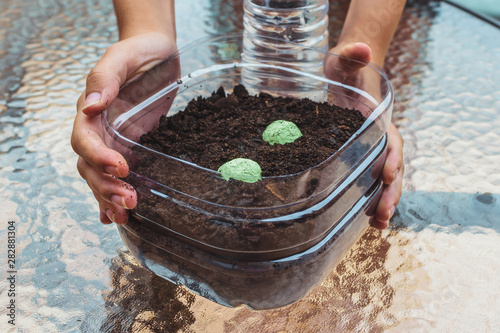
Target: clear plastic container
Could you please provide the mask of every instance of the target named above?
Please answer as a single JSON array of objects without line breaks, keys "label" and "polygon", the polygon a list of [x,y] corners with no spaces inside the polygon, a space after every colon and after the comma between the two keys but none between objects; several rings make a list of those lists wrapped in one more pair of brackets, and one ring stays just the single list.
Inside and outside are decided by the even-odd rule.
[{"label": "clear plastic container", "polygon": [[[301,46],[303,53],[324,59],[325,68],[323,76],[299,70],[283,61],[286,52],[269,39],[269,44],[249,45],[253,38],[235,36],[212,36],[193,42],[144,75],[122,88],[117,99],[102,115],[106,144],[125,156],[131,171],[128,180],[138,191],[138,207],[131,213],[129,224],[118,227],[127,246],[152,271],[220,303],[232,306],[246,304],[257,309],[281,306],[296,300],[300,292],[275,301],[258,301],[255,294],[249,295],[214,287],[223,282],[223,275],[212,274],[209,279],[204,277],[202,264],[212,259],[218,262],[210,270],[228,270],[237,275],[247,271],[239,269],[252,263],[270,268],[274,262],[298,256],[302,263],[321,244],[329,243],[322,251],[338,254],[347,249],[368,225],[364,209],[378,200],[372,193],[378,192],[387,143],[387,128],[390,122],[393,102],[392,88],[384,72],[374,64],[368,64],[353,76],[336,66],[339,56]],[[190,100],[199,96],[208,96],[221,86],[228,92],[242,82],[253,95],[263,91],[280,96],[307,97],[315,101],[333,103],[342,107],[359,109],[367,120],[342,148],[317,166],[296,174],[267,177],[253,184],[223,179],[219,173],[145,147],[138,143],[141,135],[157,127],[161,114],[172,115],[183,110]],[[275,274],[268,270],[265,276],[274,276],[277,280],[270,284],[284,289],[291,274]],[[324,254],[325,261],[314,259],[310,264],[325,273],[334,259]],[[164,171],[152,172],[146,166],[160,164]],[[261,277],[257,274],[248,276],[256,283]],[[255,57],[251,52],[258,49],[261,56]],[[310,276],[311,281],[317,281],[317,276]],[[306,283],[310,289],[315,283]]]},{"label": "clear plastic container", "polygon": [[183,285],[201,296],[228,307],[234,307],[244,304],[255,310],[273,309],[287,305],[299,300],[326,277],[368,227],[368,218],[373,214],[382,190],[382,183],[377,183],[362,197],[342,219],[336,221],[335,225],[319,243],[299,253],[272,260],[264,260],[257,258],[250,260],[237,259],[211,253],[185,242],[161,228],[133,218],[127,225],[119,227],[120,234],[127,247],[142,264],[156,274],[174,283]]}]

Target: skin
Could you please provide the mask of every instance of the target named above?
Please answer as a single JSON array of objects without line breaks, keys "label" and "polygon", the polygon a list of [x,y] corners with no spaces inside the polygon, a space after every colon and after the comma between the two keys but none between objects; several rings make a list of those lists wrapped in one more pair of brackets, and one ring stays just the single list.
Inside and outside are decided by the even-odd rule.
[{"label": "skin", "polygon": [[[119,179],[128,175],[128,166],[124,158],[117,152],[106,147],[103,138],[100,115],[116,97],[121,86],[151,68],[176,51],[176,42],[174,8],[173,0],[152,0],[139,2],[134,0],[116,0],[114,3],[120,35],[120,41],[110,46],[87,77],[86,88],[77,102],[77,109],[71,141],[73,149],[79,156],[77,167],[80,174],[87,182],[99,204],[101,222],[105,224],[115,223],[122,224],[128,222],[128,211],[137,205],[137,194],[133,188]],[[375,1],[371,0],[352,0],[338,45],[329,51],[347,58],[368,62],[372,61],[381,66],[401,14],[405,1],[399,0]],[[388,130],[388,154],[381,175],[384,185],[384,190],[371,225],[378,229],[386,229],[401,196],[403,173],[403,139],[392,122]],[[355,72],[361,66],[346,62],[342,65]]]},{"label": "skin", "polygon": [[[386,54],[403,11],[406,0],[387,0],[383,1],[363,0],[352,0],[349,8],[337,46],[330,50],[331,53],[358,60],[362,62],[372,62],[383,67]],[[404,170],[403,157],[403,139],[392,122],[388,129],[388,154],[383,168],[381,177],[384,184],[384,189],[375,214],[370,223],[374,227],[381,230],[387,228],[401,197]],[[351,70],[355,71],[357,66],[350,63],[344,65],[351,66]]]},{"label": "skin", "polygon": [[[404,170],[403,157],[403,146],[404,142],[402,137],[393,123],[390,123],[388,130],[388,139],[387,156],[382,169],[381,178],[384,184],[383,192],[378,204],[375,215],[370,220],[370,224],[374,227],[380,230],[386,229],[389,225],[389,220],[393,215],[401,197]],[[349,72],[354,72],[362,67],[364,63],[369,63],[372,59],[372,51],[366,44],[357,42],[338,46],[329,51],[333,53],[349,59],[354,59],[360,61],[355,63],[347,62],[339,65]],[[338,67],[338,64],[329,64],[332,66]]]}]

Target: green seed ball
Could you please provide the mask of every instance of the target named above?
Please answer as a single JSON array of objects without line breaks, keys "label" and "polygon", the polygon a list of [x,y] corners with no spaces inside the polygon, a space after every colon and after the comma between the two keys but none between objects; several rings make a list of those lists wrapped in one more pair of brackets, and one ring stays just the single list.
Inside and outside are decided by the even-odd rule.
[{"label": "green seed ball", "polygon": [[243,158],[237,158],[227,162],[218,168],[218,172],[220,172],[223,179],[227,181],[231,178],[245,182],[250,183],[254,183],[261,179],[261,174],[262,172],[259,164],[252,160]]},{"label": "green seed ball", "polygon": [[274,145],[276,143],[283,145],[287,143],[291,143],[302,136],[302,134],[298,127],[292,122],[284,120],[277,120],[267,126],[262,136],[264,141],[268,142],[270,145]]}]

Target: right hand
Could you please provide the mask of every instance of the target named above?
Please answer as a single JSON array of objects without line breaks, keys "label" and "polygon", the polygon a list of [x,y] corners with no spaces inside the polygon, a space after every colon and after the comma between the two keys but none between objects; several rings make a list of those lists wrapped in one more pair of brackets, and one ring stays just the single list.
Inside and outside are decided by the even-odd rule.
[{"label": "right hand", "polygon": [[[404,170],[403,155],[403,146],[404,142],[402,137],[393,123],[390,123],[388,127],[388,139],[387,156],[382,169],[381,178],[384,184],[383,192],[377,206],[376,211],[370,222],[373,227],[381,230],[386,229],[389,225],[389,220],[393,215],[398,204],[402,193],[402,186]],[[340,45],[332,49],[330,52],[341,56],[341,58],[333,57],[327,57],[325,61],[325,75],[330,79],[342,82],[343,78],[355,77],[357,81],[347,82],[343,82],[353,86],[360,87],[374,95],[380,94],[380,88],[377,86],[379,81],[378,76],[375,71],[367,71],[354,75],[372,60],[372,52],[368,45],[361,43],[353,43],[345,45]],[[351,104],[355,99],[347,98],[343,99],[339,98],[336,102],[339,106],[350,108],[356,108],[363,113],[367,111],[371,112],[370,108],[364,108],[362,103]],[[357,61],[350,61],[352,59]]]},{"label": "right hand", "polygon": [[75,119],[71,141],[73,149],[79,155],[77,166],[79,173],[86,181],[99,204],[101,222],[105,224],[116,223],[123,224],[128,221],[128,210],[134,208],[137,203],[137,194],[133,188],[118,178],[127,177],[129,170],[128,165],[122,155],[106,146],[103,141],[103,130],[101,124],[100,115],[115,99],[121,86],[148,70],[178,50],[174,39],[160,32],[148,32],[122,40],[110,46],[93,69],[89,72],[86,82],[86,88],[77,102],[77,114]]}]

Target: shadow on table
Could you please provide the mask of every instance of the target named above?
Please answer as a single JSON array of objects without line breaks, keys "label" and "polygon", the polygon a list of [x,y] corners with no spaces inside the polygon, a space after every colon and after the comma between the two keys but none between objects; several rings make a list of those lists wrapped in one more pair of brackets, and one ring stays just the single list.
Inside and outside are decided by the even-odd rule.
[{"label": "shadow on table", "polygon": [[173,332],[184,331],[196,320],[190,308],[195,300],[195,295],[184,288],[157,276],[141,266],[129,251],[120,253],[117,257],[112,260],[111,271],[111,281],[113,290],[105,296],[105,306],[108,312],[106,323],[101,326],[101,331],[108,332]]},{"label": "shadow on table", "polygon": [[414,232],[419,232],[426,228],[436,232],[458,233],[465,232],[478,233],[486,229],[491,229],[500,234],[500,224],[498,218],[500,215],[500,203],[499,205],[500,194],[490,193],[461,193],[439,192],[429,192],[418,191],[414,192],[404,192],[396,213],[392,220],[392,226],[393,230],[410,230]]}]

